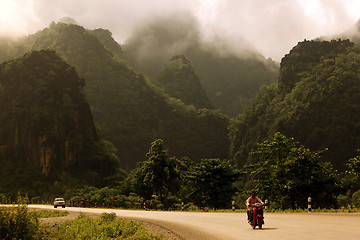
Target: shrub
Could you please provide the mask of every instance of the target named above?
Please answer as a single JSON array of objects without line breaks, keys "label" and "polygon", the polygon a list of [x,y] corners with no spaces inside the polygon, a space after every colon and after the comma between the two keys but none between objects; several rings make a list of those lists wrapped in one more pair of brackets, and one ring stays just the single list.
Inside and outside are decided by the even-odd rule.
[{"label": "shrub", "polygon": [[4,207],[0,208],[0,239],[39,239],[38,233],[39,229],[39,225],[38,218],[33,215],[29,214],[28,209],[26,205],[21,205],[19,204],[15,211],[15,208]]}]

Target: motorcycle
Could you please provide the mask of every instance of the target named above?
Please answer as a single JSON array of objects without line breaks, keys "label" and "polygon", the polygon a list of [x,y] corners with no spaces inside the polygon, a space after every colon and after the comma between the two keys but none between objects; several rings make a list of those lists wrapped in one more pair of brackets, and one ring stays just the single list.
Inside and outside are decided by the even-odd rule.
[{"label": "motorcycle", "polygon": [[255,207],[250,213],[250,219],[249,223],[252,227],[254,230],[258,225],[259,229],[262,229],[262,226],[264,223],[263,209],[262,207],[266,204],[255,203],[254,206]]}]

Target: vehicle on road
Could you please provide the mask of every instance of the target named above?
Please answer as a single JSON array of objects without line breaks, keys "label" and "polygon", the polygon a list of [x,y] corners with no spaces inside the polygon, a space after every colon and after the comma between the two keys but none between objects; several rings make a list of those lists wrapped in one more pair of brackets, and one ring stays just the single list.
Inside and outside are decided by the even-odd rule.
[{"label": "vehicle on road", "polygon": [[56,207],[61,206],[63,208],[65,208],[65,203],[66,205],[64,198],[55,198],[54,203],[54,208],[58,208]]},{"label": "vehicle on road", "polygon": [[258,225],[259,229],[262,229],[262,226],[264,223],[263,209],[262,207],[266,204],[257,203],[252,206],[256,207],[251,211],[250,215],[251,217],[249,223],[254,230]]}]

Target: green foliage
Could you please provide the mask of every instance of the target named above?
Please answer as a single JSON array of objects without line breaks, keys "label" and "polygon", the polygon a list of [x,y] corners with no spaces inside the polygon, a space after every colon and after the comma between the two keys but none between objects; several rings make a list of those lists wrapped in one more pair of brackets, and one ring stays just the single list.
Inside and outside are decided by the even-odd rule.
[{"label": "green foliage", "polygon": [[192,200],[198,206],[202,207],[207,206],[214,208],[228,208],[231,204],[231,200],[233,196],[237,190],[234,186],[234,182],[238,180],[240,176],[240,172],[234,169],[234,167],[228,161],[217,159],[204,159],[199,163],[193,166],[187,176],[189,187],[189,194],[188,199]]},{"label": "green foliage", "polygon": [[340,207],[343,208],[351,209],[355,208],[360,209],[360,190],[355,191],[352,189],[351,189],[344,195],[342,194],[338,196],[337,200]]},{"label": "green foliage", "polygon": [[[348,167],[349,171],[348,173],[353,174],[355,176],[356,180],[360,178],[360,156],[355,156],[357,157],[352,158],[351,157],[346,165]],[[357,149],[358,153],[360,153],[360,149]]]},{"label": "green foliage", "polygon": [[315,150],[328,149],[324,154],[324,159],[334,164],[337,169],[344,169],[346,160],[353,156],[360,145],[360,140],[357,133],[360,129],[358,118],[360,110],[360,48],[349,41],[334,40],[330,42],[322,41],[307,41],[300,43],[289,52],[282,60],[278,84],[262,88],[254,101],[253,106],[240,115],[232,122],[231,131],[231,157],[240,168],[253,157],[249,156],[249,152],[256,150],[256,143],[272,137],[277,132],[281,132],[296,139],[305,146]]},{"label": "green foliage", "polygon": [[[101,206],[106,207],[117,207],[131,209],[139,209],[143,208],[144,199],[136,194],[134,193],[123,194],[119,189],[111,188],[107,187],[99,189],[95,187],[85,187],[76,191],[72,194],[71,201],[72,205],[81,206],[82,202],[84,206],[101,207]],[[85,200],[89,204],[87,205],[85,204]]]},{"label": "green foliage", "polygon": [[81,215],[74,220],[60,225],[58,229],[50,233],[50,237],[55,237],[58,239],[145,239],[160,239],[160,237],[153,235],[149,233],[142,227],[140,223],[133,221],[118,219],[114,213],[104,213],[98,218],[94,219],[94,218]]},{"label": "green foliage", "polygon": [[135,189],[140,195],[146,199],[150,199],[152,195],[156,195],[162,203],[170,193],[176,193],[179,188],[179,175],[175,168],[175,162],[168,158],[167,151],[163,140],[159,139],[152,143],[149,151],[146,155],[148,160],[143,162],[139,164],[139,166],[136,170],[134,178],[135,178]]},{"label": "green foliage", "polygon": [[57,23],[29,37],[29,41],[35,40],[32,45],[32,49],[45,49],[50,47],[62,53],[69,63],[77,67],[81,76],[86,80],[85,90],[94,118],[102,130],[102,136],[114,144],[123,168],[129,169],[135,167],[137,162],[143,161],[148,148],[148,144],[159,138],[165,139],[168,144],[170,153],[179,156],[187,156],[198,161],[202,158],[211,157],[217,157],[226,158],[228,153],[227,127],[228,119],[213,113],[206,114],[202,111],[196,111],[180,102],[175,102],[164,95],[154,91],[142,75],[136,73],[120,58],[119,47],[117,43],[113,41],[109,32],[105,30],[99,30],[89,31],[80,26]]},{"label": "green foliage", "polygon": [[[345,207],[353,207],[358,205],[357,203],[359,199],[360,183],[359,181],[360,177],[360,157],[359,155],[349,159],[346,165],[347,167],[347,171],[343,174],[342,183],[343,193],[338,199],[340,206]],[[360,153],[360,151],[358,148],[358,153]]]},{"label": "green foliage", "polygon": [[184,56],[174,56],[160,73],[154,78],[154,82],[161,88],[163,88],[168,95],[175,98],[180,99],[187,105],[193,105],[197,108],[212,108],[211,104],[207,97],[205,92],[200,83],[199,79],[195,73],[195,71],[188,59]]},{"label": "green foliage", "polygon": [[301,42],[290,51],[282,60],[280,67],[281,69],[279,79],[279,86],[285,91],[289,92],[295,87],[296,83],[302,81],[304,73],[315,66],[320,63],[325,59],[334,59],[339,54],[343,54],[345,50],[354,46],[354,44],[348,40],[340,41],[332,40],[331,42],[325,41],[306,41]]},{"label": "green foliage", "polygon": [[103,45],[113,56],[115,58],[118,60],[121,60],[122,58],[122,53],[121,46],[112,38],[112,34],[109,30],[103,29],[98,29],[94,30],[89,30],[88,32],[92,35],[98,38],[99,40]]},{"label": "green foliage", "polygon": [[270,59],[266,59],[259,54],[255,53],[249,54],[248,58],[240,58],[231,54],[227,55],[218,54],[212,51],[204,51],[202,47],[196,45],[188,49],[184,54],[191,62],[196,71],[208,97],[215,109],[219,109],[225,114],[231,117],[234,117],[245,110],[250,105],[252,100],[258,92],[261,86],[275,83],[278,77],[278,64]]},{"label": "green foliage", "polygon": [[28,213],[35,218],[39,219],[40,218],[44,218],[61,217],[66,216],[70,213],[68,211],[50,210],[34,210],[36,211],[32,211]]},{"label": "green foliage", "polygon": [[251,177],[256,183],[255,189],[261,197],[269,199],[272,205],[283,209],[290,208],[294,209],[299,208],[306,208],[307,203],[307,199],[310,195],[317,207],[336,207],[336,198],[340,190],[337,172],[332,168],[331,164],[319,162],[323,152],[313,152],[296,142],[291,138],[289,139],[277,132],[272,139],[259,144],[258,150],[253,153],[256,157],[256,163],[248,166]]},{"label": "green foliage", "polygon": [[99,186],[103,177],[115,174],[114,170],[119,164],[119,160],[114,154],[113,146],[105,141],[100,141],[94,126],[93,120],[89,106],[82,91],[84,80],[79,77],[74,68],[70,66],[52,50],[31,51],[20,58],[11,60],[0,64],[0,115],[0,156],[1,176],[0,187],[2,191],[14,195],[15,191],[27,192],[33,196],[40,196],[52,184],[59,180],[64,172],[68,175],[86,179],[87,172],[95,172],[99,177]]},{"label": "green foliage", "polygon": [[197,109],[192,106],[187,106],[173,99],[169,99],[168,105],[173,109],[171,113],[163,116],[166,121],[159,130],[159,135],[164,137],[164,139],[169,147],[169,153],[172,156],[185,156],[197,162],[204,158],[228,158],[228,145],[229,147],[228,129],[229,119],[219,111],[217,111],[206,109]]},{"label": "green foliage", "polygon": [[67,212],[61,211],[35,211],[29,212],[26,204],[22,204],[27,199],[20,197],[18,206],[10,207],[0,207],[0,238],[3,239],[83,239],[112,239],[116,238],[129,239],[160,239],[160,236],[156,236],[149,233],[142,227],[140,223],[116,218],[116,213],[104,213],[99,217],[95,219],[81,215],[76,219],[70,222],[66,222],[55,228],[50,229],[45,226],[40,226],[38,218],[63,216]]},{"label": "green foliage", "polygon": [[39,223],[37,218],[31,215],[28,211],[27,204],[19,203],[15,209],[8,207],[0,207],[0,239],[40,239],[39,232]]},{"label": "green foliage", "polygon": [[[216,157],[223,158],[228,158],[228,144],[227,133],[228,119],[219,112],[204,110],[197,110],[193,107],[184,105],[181,101],[171,99],[165,94],[156,90],[153,84],[130,68],[121,57],[121,50],[119,44],[114,41],[109,31],[101,29],[93,30],[87,30],[78,25],[59,23],[52,23],[49,27],[30,36],[18,43],[24,50],[37,49],[54,49],[64,57],[68,63],[76,67],[81,77],[87,80],[84,89],[94,118],[101,130],[101,137],[111,142],[118,151],[115,153],[121,162],[121,167],[127,170],[136,167],[136,163],[145,160],[145,156],[149,143],[159,138],[165,139],[168,145],[170,154],[177,156],[187,156],[197,162],[202,158]],[[102,162],[115,162],[107,157],[91,164],[92,168],[107,167],[103,174],[109,174],[116,178],[119,172],[107,172],[112,164],[101,165]],[[94,179],[94,183],[98,183],[101,177],[97,178],[100,173],[91,169],[83,178],[90,182]],[[88,154],[84,154],[84,159],[95,155],[98,159],[99,155],[90,150]],[[80,145],[84,138],[80,137],[73,139],[74,144]],[[92,149],[103,148],[97,144],[93,146],[85,145]],[[66,104],[71,106],[71,101],[66,97]],[[114,181],[122,181],[119,174]],[[0,134],[0,138],[6,140],[7,136]],[[93,178],[93,171],[98,174]],[[76,167],[82,168],[82,164]],[[14,56],[15,52],[9,54]]]}]

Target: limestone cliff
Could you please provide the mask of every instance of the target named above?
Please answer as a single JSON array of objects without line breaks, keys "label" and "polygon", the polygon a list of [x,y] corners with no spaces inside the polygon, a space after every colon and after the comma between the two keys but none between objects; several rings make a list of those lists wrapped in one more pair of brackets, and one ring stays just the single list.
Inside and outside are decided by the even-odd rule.
[{"label": "limestone cliff", "polygon": [[0,163],[13,162],[17,164],[34,165],[43,176],[56,176],[64,172],[71,175],[77,175],[89,172],[96,172],[100,174],[101,169],[106,163],[104,155],[88,156],[89,150],[94,151],[99,141],[95,128],[90,108],[83,93],[84,80],[79,77],[74,68],[70,66],[53,51],[48,50],[30,52],[20,58],[4,62],[0,66]]}]

